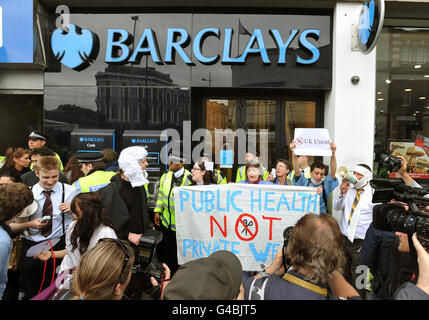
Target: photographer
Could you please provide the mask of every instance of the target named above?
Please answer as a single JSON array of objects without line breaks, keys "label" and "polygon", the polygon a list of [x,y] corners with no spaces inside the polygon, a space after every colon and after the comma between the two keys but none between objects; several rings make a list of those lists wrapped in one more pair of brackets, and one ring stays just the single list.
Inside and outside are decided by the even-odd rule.
[{"label": "photographer", "polygon": [[[397,286],[392,286],[393,275],[398,271],[393,270],[403,264],[399,263],[405,259],[407,254],[398,252],[398,242],[399,238],[395,240],[395,232],[391,231],[382,231],[374,228],[373,223],[371,223],[366,233],[365,238],[360,251],[360,263],[369,267],[373,277],[371,285],[371,289],[373,297],[381,300],[392,299],[393,289]],[[397,172],[405,184],[412,187],[421,188],[421,186],[411,178],[407,172],[407,162],[402,156],[397,156],[402,160],[400,168]],[[408,238],[406,234],[398,233],[403,239],[405,236],[406,245],[408,248]],[[390,263],[391,257],[394,257],[392,265]],[[404,244],[400,247],[403,248]]]},{"label": "photographer", "polygon": [[339,271],[345,262],[343,251],[343,242],[339,225],[331,215],[318,215],[310,213],[301,218],[296,224],[292,232],[286,251],[292,267],[285,273],[284,252],[278,252],[273,262],[265,271],[269,274],[266,280],[264,291],[254,287],[254,279],[248,278],[244,284],[245,299],[250,300],[262,299],[267,300],[335,300],[340,298],[355,299],[360,299],[359,294],[343,277]]},{"label": "photographer", "polygon": [[413,244],[416,249],[418,257],[419,274],[417,284],[415,285],[409,282],[402,284],[395,294],[395,300],[429,300],[429,254],[427,250],[422,246],[417,238],[417,235],[414,233],[412,237]]}]

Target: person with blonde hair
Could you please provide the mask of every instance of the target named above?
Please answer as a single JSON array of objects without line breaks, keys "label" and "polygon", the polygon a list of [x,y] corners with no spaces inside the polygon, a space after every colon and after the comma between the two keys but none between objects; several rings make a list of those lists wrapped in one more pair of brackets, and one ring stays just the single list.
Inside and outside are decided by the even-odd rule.
[{"label": "person with blonde hair", "polygon": [[108,238],[102,238],[96,246],[86,252],[82,257],[77,268],[73,274],[73,280],[69,289],[65,288],[59,290],[53,298],[53,300],[121,300],[126,289],[130,281],[134,259],[134,253],[131,247],[126,241]]},{"label": "person with blonde hair", "polygon": [[[35,165],[35,174],[39,178],[39,182],[32,187],[34,198],[38,204],[38,208],[34,214],[30,217],[30,221],[40,218],[49,219],[45,226],[39,229],[29,228],[28,233],[24,238],[23,243],[23,253],[20,263],[22,268],[21,279],[25,295],[25,299],[30,299],[50,284],[50,279],[53,278],[55,265],[61,265],[61,259],[50,259],[44,262],[25,255],[28,249],[43,242],[59,239],[59,241],[52,247],[51,251],[57,251],[65,248],[65,234],[68,227],[73,220],[70,210],[71,201],[77,195],[77,191],[73,186],[59,182],[60,162],[55,156],[45,156],[40,158]],[[53,276],[43,277],[44,274]]]}]

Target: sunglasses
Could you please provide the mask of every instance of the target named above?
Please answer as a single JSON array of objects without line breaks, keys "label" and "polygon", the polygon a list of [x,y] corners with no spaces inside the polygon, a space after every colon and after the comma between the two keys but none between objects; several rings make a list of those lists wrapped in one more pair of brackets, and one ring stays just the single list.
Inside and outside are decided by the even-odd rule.
[{"label": "sunglasses", "polygon": [[115,242],[121,249],[125,255],[125,257],[119,278],[120,280],[124,272],[130,258],[131,257],[130,252],[128,247],[125,243],[120,240],[111,238],[102,238],[100,239],[99,239],[98,243],[103,242]]}]

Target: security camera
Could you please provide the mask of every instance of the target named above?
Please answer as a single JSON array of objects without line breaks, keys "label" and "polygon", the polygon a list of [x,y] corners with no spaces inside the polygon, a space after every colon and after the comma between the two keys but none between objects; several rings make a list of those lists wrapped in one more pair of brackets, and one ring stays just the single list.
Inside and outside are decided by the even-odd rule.
[{"label": "security camera", "polygon": [[352,84],[356,85],[357,84],[358,84],[360,80],[359,76],[353,76],[351,79]]}]

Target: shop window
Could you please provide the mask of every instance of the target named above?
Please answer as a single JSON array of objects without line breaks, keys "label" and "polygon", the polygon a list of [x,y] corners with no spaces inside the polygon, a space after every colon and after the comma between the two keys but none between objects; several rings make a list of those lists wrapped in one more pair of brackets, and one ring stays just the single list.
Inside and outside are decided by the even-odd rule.
[{"label": "shop window", "polygon": [[[375,128],[375,153],[374,172],[376,177],[398,177],[394,172],[390,174],[379,164],[380,154],[385,153],[403,156],[407,161],[409,174],[416,179],[429,179],[429,149],[422,148],[416,140],[421,137],[429,137],[429,65],[427,56],[429,49],[429,29],[421,28],[386,28],[381,33],[377,47],[376,105]],[[422,180],[423,185],[426,180]]]}]

